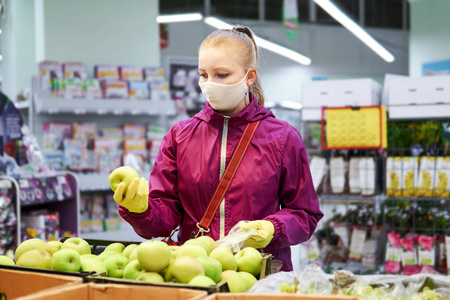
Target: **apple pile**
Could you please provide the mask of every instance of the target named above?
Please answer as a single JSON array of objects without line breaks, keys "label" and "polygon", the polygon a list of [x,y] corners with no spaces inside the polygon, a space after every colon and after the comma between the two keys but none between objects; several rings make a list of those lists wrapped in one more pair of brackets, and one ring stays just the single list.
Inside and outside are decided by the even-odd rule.
[{"label": "apple pile", "polygon": [[[260,252],[251,247],[245,248],[235,254],[227,246],[218,246],[214,240],[206,235],[186,241],[182,246],[169,246],[164,242],[157,240],[146,241],[139,244],[131,244],[125,247],[122,243],[116,242],[109,245],[98,255],[91,254],[91,249],[89,243],[80,237],[70,237],[63,242],[57,241],[46,242],[36,238],[27,240],[21,243],[16,250],[15,255],[16,266],[74,272],[93,272],[110,277],[153,282],[174,282],[198,286],[207,286],[214,285],[220,281],[226,281],[231,292],[243,292],[248,289],[256,282],[261,270],[262,256]],[[0,264],[14,265],[14,261],[6,256],[0,256]]]}]

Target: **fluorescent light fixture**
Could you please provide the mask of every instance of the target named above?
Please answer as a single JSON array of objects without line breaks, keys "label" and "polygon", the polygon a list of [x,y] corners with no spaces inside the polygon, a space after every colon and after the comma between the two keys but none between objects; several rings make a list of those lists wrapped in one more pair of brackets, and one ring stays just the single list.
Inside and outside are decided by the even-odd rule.
[{"label": "fluorescent light fixture", "polygon": [[2,61],[2,55],[0,55],[0,61]]},{"label": "fluorescent light fixture", "polygon": [[186,14],[180,14],[166,15],[162,15],[157,17],[157,23],[167,23],[182,22],[199,21],[203,19],[203,18],[202,14],[198,13],[188,13]]},{"label": "fluorescent light fixture", "polygon": [[348,17],[337,7],[329,0],[314,0],[317,4],[329,14],[337,21],[351,32],[370,48],[386,61],[390,63],[394,61],[394,56],[389,52],[374,39],[364,30],[358,25]]},{"label": "fluorescent light fixture", "polygon": [[[258,37],[254,34],[255,43],[260,47],[270,51],[286,57],[301,64],[306,65],[311,65],[311,59],[297,52],[284,47],[264,39]],[[204,19],[205,23],[213,27],[220,29],[231,29],[234,27],[229,24],[218,19],[213,17],[208,17]]]},{"label": "fluorescent light fixture", "polygon": [[2,30],[0,28],[0,34],[2,34]]}]

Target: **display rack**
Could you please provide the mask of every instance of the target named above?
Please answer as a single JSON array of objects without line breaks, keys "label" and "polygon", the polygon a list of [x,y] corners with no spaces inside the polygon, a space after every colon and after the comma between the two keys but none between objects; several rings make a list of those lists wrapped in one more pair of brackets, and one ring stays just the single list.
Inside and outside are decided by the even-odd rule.
[{"label": "display rack", "polygon": [[17,246],[21,241],[20,233],[21,227],[21,221],[20,217],[21,213],[20,201],[18,200],[20,193],[19,185],[17,181],[13,177],[7,176],[0,176],[0,190],[6,190],[8,195],[12,199],[12,203],[14,203],[15,217],[16,218],[15,231],[13,234],[14,240],[14,245]]},{"label": "display rack", "polygon": [[[42,211],[57,212],[59,215],[59,227],[61,231],[57,234],[61,236],[67,231],[74,235],[79,236],[79,192],[77,178],[73,173],[67,172],[60,172],[52,174],[37,174],[27,177],[14,178],[9,176],[0,176],[0,189],[11,191],[7,193],[11,198],[14,204],[16,219],[15,232],[13,233],[14,239],[14,249],[23,241],[22,236],[24,230],[23,226],[25,225],[21,217],[23,215],[31,212]],[[44,186],[44,182],[50,184]],[[52,197],[48,196],[52,192]]]}]

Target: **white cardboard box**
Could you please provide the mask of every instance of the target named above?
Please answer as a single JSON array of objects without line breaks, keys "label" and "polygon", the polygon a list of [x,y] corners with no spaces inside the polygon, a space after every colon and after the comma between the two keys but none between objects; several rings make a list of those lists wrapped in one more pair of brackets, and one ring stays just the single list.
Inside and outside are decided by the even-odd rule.
[{"label": "white cardboard box", "polygon": [[448,117],[450,114],[450,76],[432,76],[428,77],[408,78],[392,78],[389,85],[388,96],[388,102],[389,119],[434,118]]},{"label": "white cardboard box", "polygon": [[348,79],[346,80],[335,80],[315,81],[305,82],[303,86],[302,116],[302,120],[316,121],[321,120],[321,107],[364,106],[379,105],[381,97],[381,85],[373,80],[371,79]]}]

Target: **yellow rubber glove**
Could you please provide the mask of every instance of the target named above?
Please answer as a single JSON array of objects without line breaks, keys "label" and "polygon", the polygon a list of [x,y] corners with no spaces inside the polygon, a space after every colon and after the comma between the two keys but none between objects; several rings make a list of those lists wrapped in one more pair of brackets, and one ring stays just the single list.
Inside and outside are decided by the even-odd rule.
[{"label": "yellow rubber glove", "polygon": [[125,196],[123,196],[123,192],[125,187],[124,183],[121,183],[116,190],[113,197],[116,202],[120,205],[124,207],[129,211],[133,213],[139,214],[144,212],[148,209],[148,205],[149,185],[146,179],[142,177],[140,180],[136,178],[130,183],[127,189]]},{"label": "yellow rubber glove", "polygon": [[275,227],[271,221],[263,220],[258,220],[256,221],[251,221],[246,223],[242,222],[240,226],[242,230],[247,231],[252,229],[256,229],[255,233],[245,240],[245,245],[255,248],[264,248],[270,243],[274,236]]}]

